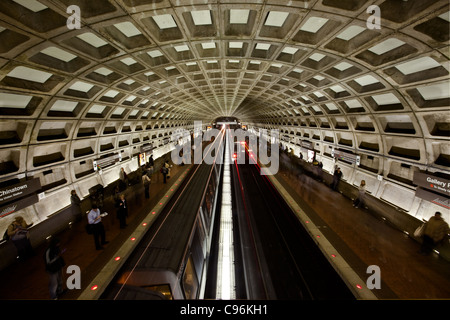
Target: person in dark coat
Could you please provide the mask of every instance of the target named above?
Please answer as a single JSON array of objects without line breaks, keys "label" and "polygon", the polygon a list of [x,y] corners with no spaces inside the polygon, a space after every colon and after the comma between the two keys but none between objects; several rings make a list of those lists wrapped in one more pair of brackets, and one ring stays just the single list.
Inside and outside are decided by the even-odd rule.
[{"label": "person in dark coat", "polygon": [[63,285],[62,270],[65,265],[65,262],[61,255],[64,251],[60,251],[60,240],[57,238],[52,238],[49,246],[46,250],[44,254],[45,265],[45,269],[49,276],[49,286],[50,298],[56,300],[63,292]]},{"label": "person in dark coat", "polygon": [[74,189],[71,192],[70,202],[71,200],[71,206],[73,217],[77,218],[81,217],[82,210],[81,209],[81,200]]},{"label": "person in dark coat", "polygon": [[335,171],[333,175],[333,180],[331,186],[332,189],[336,191],[340,180],[341,180],[342,176],[342,173],[339,167],[335,170]]},{"label": "person in dark coat", "polygon": [[128,215],[128,204],[125,198],[124,194],[121,194],[119,200],[116,205],[117,209],[117,217],[119,220],[120,224],[120,228],[124,229],[127,225],[126,222],[126,218]]}]

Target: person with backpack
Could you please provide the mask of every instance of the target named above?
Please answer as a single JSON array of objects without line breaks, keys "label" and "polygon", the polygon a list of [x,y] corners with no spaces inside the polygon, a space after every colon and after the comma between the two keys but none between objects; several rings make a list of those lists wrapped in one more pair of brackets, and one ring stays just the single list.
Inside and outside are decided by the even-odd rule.
[{"label": "person with backpack", "polygon": [[6,233],[8,239],[11,239],[17,250],[18,256],[19,259],[23,260],[35,254],[34,253],[31,243],[29,239],[29,232],[28,228],[34,224],[27,224],[23,217],[17,216],[13,222],[8,228]]},{"label": "person with backpack", "polygon": [[63,292],[63,287],[62,270],[65,265],[65,260],[61,257],[65,250],[61,251],[60,248],[60,240],[57,238],[52,238],[49,246],[44,253],[45,269],[49,276],[49,290],[51,299],[56,300]]}]

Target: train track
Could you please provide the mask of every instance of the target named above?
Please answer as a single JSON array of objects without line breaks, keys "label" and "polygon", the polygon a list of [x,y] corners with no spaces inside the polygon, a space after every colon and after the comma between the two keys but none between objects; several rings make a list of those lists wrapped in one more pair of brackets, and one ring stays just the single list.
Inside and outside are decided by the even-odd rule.
[{"label": "train track", "polygon": [[[241,245],[240,252],[244,266],[247,298],[252,299],[291,299],[295,300],[354,299],[354,296],[303,227],[289,207],[267,177],[260,175],[260,167],[256,164],[251,164],[247,160],[245,164],[234,164],[233,174],[237,215]],[[246,154],[248,159],[248,147]]]}]

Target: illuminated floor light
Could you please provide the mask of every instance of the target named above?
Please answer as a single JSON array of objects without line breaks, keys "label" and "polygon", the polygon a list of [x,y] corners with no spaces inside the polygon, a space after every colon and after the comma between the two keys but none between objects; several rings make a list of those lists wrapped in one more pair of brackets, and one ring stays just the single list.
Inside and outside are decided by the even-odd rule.
[{"label": "illuminated floor light", "polygon": [[234,263],[233,233],[232,212],[230,175],[230,170],[231,162],[229,148],[230,150],[230,144],[227,136],[226,140],[225,157],[223,176],[223,183],[222,196],[219,241],[219,248],[217,270],[216,299],[220,299],[227,300],[236,298],[235,286]]},{"label": "illuminated floor light", "polygon": [[97,290],[98,288],[98,286],[97,285],[93,285],[90,289],[93,291]]},{"label": "illuminated floor light", "polygon": [[358,284],[355,286],[359,289],[362,289],[362,286]]},{"label": "illuminated floor light", "polygon": [[134,237],[133,237],[129,240],[134,241],[137,239]]},{"label": "illuminated floor light", "polygon": [[118,261],[122,258],[120,256],[116,256],[118,257],[114,257],[116,258],[113,260]]},{"label": "illuminated floor light", "polygon": [[[146,226],[148,224],[144,222],[142,225],[142,226]],[[154,213],[153,212],[153,214],[154,214]]]}]

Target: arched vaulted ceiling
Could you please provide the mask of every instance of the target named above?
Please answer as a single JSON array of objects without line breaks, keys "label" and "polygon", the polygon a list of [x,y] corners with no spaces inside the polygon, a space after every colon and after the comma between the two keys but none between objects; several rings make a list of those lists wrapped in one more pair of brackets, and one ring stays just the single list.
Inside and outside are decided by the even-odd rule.
[{"label": "arched vaulted ceiling", "polygon": [[[313,0],[305,1],[271,0],[190,0],[1,0],[0,5],[0,151],[3,173],[9,175],[70,159],[74,159],[121,147],[119,139],[96,146],[87,141],[111,136],[128,135],[125,145],[143,142],[140,135],[156,123],[172,126],[189,125],[194,120],[210,121],[219,116],[233,116],[261,127],[276,127],[303,137],[423,164],[446,172],[450,164],[449,130],[449,3],[445,0]],[[81,10],[81,29],[69,29],[67,7],[77,5]],[[369,29],[366,21],[377,22],[368,7],[373,5],[380,9],[380,28]],[[57,149],[63,158],[49,160]],[[19,153],[26,148],[27,154]]]}]

